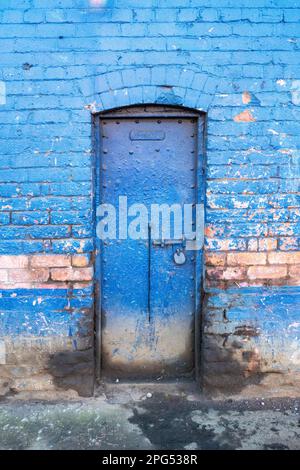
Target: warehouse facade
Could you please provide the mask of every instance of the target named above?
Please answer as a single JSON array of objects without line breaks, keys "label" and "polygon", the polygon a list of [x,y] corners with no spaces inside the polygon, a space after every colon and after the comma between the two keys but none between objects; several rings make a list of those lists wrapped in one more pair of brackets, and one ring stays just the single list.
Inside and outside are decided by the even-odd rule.
[{"label": "warehouse facade", "polygon": [[[0,112],[1,133],[0,238],[0,390],[2,394],[33,390],[42,391],[71,390],[83,395],[92,395],[96,380],[197,378],[200,387],[211,392],[243,392],[253,387],[272,394],[296,395],[299,388],[300,269],[299,194],[300,69],[299,65],[300,9],[295,0],[253,0],[250,7],[245,0],[179,0],[117,0],[113,1],[65,0],[9,0],[1,9],[1,41]],[[99,204],[115,204],[125,195],[131,203],[200,204],[205,212],[204,243],[192,250],[184,239],[153,238],[151,224],[142,240],[115,239],[101,240],[97,234]]]}]

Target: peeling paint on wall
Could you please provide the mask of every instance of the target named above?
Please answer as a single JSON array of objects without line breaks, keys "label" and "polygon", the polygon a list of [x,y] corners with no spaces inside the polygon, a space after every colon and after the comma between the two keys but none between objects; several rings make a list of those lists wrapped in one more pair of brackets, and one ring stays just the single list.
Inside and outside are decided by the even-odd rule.
[{"label": "peeling paint on wall", "polygon": [[6,85],[4,81],[0,81],[0,105],[5,105],[6,103]]},{"label": "peeling paint on wall", "polygon": [[300,80],[294,80],[291,87],[292,99],[293,104],[297,106],[300,106]]},{"label": "peeling paint on wall", "polygon": [[250,110],[245,110],[234,117],[234,121],[237,122],[255,122],[255,118],[253,116]]},{"label": "peeling paint on wall", "polygon": [[[246,0],[210,1],[198,0],[196,8],[187,1],[163,1],[155,8],[151,0],[124,0],[100,2],[79,1],[69,9],[61,1],[39,2],[39,8],[28,8],[28,1],[22,0],[4,6],[1,12],[0,38],[3,45],[0,90],[1,113],[0,224],[0,263],[0,314],[2,358],[5,340],[7,364],[0,369],[0,381],[10,374],[5,393],[29,389],[55,390],[64,387],[91,393],[93,370],[93,265],[95,256],[93,199],[94,193],[94,155],[91,120],[99,111],[147,103],[177,104],[206,112],[206,278],[205,290],[218,289],[214,302],[219,301],[233,287],[238,293],[224,301],[217,314],[210,305],[203,314],[209,325],[204,348],[213,352],[202,370],[221,388],[235,376],[239,390],[255,370],[263,387],[274,387],[272,377],[296,383],[298,300],[294,290],[300,284],[299,175],[299,121],[300,87],[297,42],[299,38],[299,8],[294,1],[277,2],[276,8],[261,0],[250,6]],[[265,289],[284,288],[284,299],[278,294],[265,295]],[[258,336],[233,334],[259,330]],[[255,296],[247,297],[247,289],[257,288]]]}]

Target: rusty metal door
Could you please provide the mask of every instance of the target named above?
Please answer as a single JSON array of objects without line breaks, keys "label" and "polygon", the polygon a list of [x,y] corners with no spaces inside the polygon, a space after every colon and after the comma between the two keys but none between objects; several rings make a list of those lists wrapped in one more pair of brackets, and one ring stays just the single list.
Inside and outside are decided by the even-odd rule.
[{"label": "rusty metal door", "polygon": [[[197,116],[174,115],[174,113],[159,116],[148,113],[134,117],[129,114],[104,116],[100,121],[101,143],[101,176],[100,181],[101,203],[113,205],[119,217],[115,238],[101,241],[101,307],[102,329],[101,363],[102,375],[115,379],[121,377],[142,379],[190,376],[194,373],[194,332],[196,296],[195,279],[195,252],[186,250],[184,238],[164,240],[160,237],[154,237],[150,219],[148,225],[148,233],[140,239],[130,239],[123,224],[130,223],[130,207],[135,204],[143,204],[151,214],[151,205],[195,204],[197,187]],[[127,222],[123,221],[126,210],[129,215]],[[120,196],[123,202],[120,215]],[[126,198],[127,208],[123,207]]]}]

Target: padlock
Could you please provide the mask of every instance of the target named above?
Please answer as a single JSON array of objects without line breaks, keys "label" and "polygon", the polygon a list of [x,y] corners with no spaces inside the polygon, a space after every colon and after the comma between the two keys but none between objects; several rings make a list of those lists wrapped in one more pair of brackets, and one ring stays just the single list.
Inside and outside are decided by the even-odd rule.
[{"label": "padlock", "polygon": [[181,250],[179,249],[178,248],[174,254],[174,262],[178,265],[182,265],[186,262],[186,258],[185,253]]}]

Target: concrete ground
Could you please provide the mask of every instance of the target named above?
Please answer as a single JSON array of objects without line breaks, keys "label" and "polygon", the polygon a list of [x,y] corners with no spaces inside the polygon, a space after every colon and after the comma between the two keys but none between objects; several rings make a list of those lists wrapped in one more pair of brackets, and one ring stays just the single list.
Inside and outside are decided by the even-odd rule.
[{"label": "concrete ground", "polygon": [[291,399],[213,400],[203,399],[192,386],[171,384],[158,386],[148,385],[128,385],[116,384],[100,389],[97,397],[89,399],[71,398],[63,397],[50,400],[47,396],[31,399],[26,394],[18,398],[12,397],[0,402],[0,449],[92,449],[115,450],[129,449],[155,450],[190,449],[300,449],[300,400]]}]

